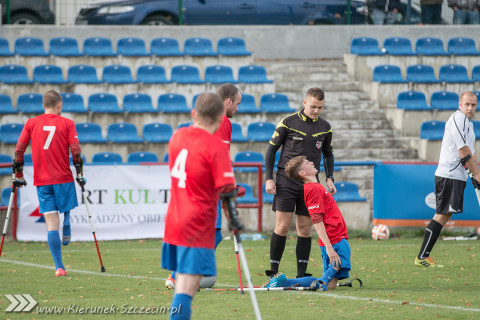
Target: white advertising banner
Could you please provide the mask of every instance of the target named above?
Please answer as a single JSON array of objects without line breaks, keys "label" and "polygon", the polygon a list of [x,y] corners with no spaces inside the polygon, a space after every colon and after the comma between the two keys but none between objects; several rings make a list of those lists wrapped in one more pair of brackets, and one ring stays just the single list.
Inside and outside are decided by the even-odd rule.
[{"label": "white advertising banner", "polygon": [[[167,165],[122,165],[116,166],[94,165],[85,165],[84,170],[84,176],[87,181],[85,188],[88,203],[97,240],[139,239],[144,238],[163,238],[165,218],[170,197],[170,175]],[[47,232],[44,218],[39,212],[39,205],[36,188],[33,184],[33,166],[24,166],[24,175],[29,185],[20,189],[20,205],[17,230],[17,239],[21,241],[47,241]],[[85,204],[83,200],[81,189],[75,181],[77,191],[78,207],[72,210],[70,215],[72,234],[72,241],[93,241],[92,233]],[[60,235],[62,232],[63,214],[60,214]]]}]

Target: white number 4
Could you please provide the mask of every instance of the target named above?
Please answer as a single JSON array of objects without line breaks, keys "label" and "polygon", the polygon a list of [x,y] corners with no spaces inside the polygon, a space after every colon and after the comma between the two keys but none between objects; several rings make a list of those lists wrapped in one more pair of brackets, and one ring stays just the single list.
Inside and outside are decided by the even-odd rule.
[{"label": "white number 4", "polygon": [[47,150],[49,147],[53,138],[54,132],[55,134],[56,127],[54,126],[43,126],[43,131],[49,131],[49,133],[46,141],[43,148],[45,150]]},{"label": "white number 4", "polygon": [[173,166],[171,172],[171,176],[176,178],[179,179],[178,183],[178,187],[180,188],[184,188],[186,187],[186,183],[187,175],[185,171],[185,167],[188,153],[188,149],[182,149],[176,158]]}]

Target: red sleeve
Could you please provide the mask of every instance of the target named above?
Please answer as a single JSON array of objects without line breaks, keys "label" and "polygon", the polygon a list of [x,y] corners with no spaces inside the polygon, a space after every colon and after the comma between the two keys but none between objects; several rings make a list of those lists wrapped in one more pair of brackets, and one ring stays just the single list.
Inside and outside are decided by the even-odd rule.
[{"label": "red sleeve", "polygon": [[304,197],[305,203],[312,220],[312,225],[323,221],[323,216],[325,212],[323,200],[320,192],[315,189],[305,188]]},{"label": "red sleeve", "polygon": [[[231,161],[230,161],[227,149],[222,147],[219,146],[215,151],[216,151],[213,156],[212,169],[213,174],[214,172],[215,184],[216,188],[219,189],[224,186],[231,185],[235,188],[235,181]],[[220,145],[222,143],[217,140]]]},{"label": "red sleeve", "polygon": [[15,150],[15,161],[18,162],[23,162],[24,160],[24,155],[26,148],[27,148],[31,138],[30,133],[30,121],[27,121],[25,125],[17,142]]}]

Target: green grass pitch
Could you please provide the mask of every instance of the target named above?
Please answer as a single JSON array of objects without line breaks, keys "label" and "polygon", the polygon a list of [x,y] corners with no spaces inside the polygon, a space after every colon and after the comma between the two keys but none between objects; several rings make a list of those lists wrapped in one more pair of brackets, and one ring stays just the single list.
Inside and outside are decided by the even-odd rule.
[{"label": "green grass pitch", "polygon": [[[326,292],[295,291],[263,292],[256,293],[263,319],[405,319],[480,319],[480,288],[479,241],[439,241],[434,249],[433,256],[438,263],[445,264],[444,268],[424,269],[414,266],[413,261],[421,243],[421,238],[402,237],[383,241],[376,241],[356,237],[350,240],[352,251],[352,267],[351,276],[363,279],[364,287],[342,287]],[[0,319],[128,319],[139,316],[148,319],[168,319],[167,315],[161,313],[169,307],[174,292],[164,289],[164,281],[169,272],[160,268],[161,240],[132,240],[128,241],[108,241],[99,243],[103,261],[107,271],[101,274],[94,242],[75,242],[63,248],[63,257],[68,273],[67,277],[54,277],[53,264],[47,243],[27,243],[6,241],[0,260]],[[194,297],[192,319],[255,319],[250,297],[234,291],[210,291],[202,290]],[[218,280],[215,288],[235,288],[238,284],[237,266],[232,240],[223,240],[217,251]],[[265,240],[243,242],[254,285],[261,285],[266,278],[263,271],[269,268],[269,237]],[[4,294],[29,294],[39,303],[31,312],[4,312],[11,303]],[[294,277],[296,272],[295,255],[295,239],[292,235],[288,240],[280,269],[289,277]],[[320,277],[322,273],[321,257],[316,238],[314,239],[308,272]],[[60,313],[55,315],[42,313],[47,311]],[[145,312],[136,316],[127,312],[138,313]]]}]

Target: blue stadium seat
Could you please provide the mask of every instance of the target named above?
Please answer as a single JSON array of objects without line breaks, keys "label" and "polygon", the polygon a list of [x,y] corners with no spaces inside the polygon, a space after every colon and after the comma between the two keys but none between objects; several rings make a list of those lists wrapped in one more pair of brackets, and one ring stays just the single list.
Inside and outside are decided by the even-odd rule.
[{"label": "blue stadium seat", "polygon": [[83,97],[79,94],[73,93],[61,93],[63,105],[62,112],[71,113],[85,113],[89,112],[87,108],[85,108]]},{"label": "blue stadium seat", "polygon": [[143,138],[146,142],[155,143],[168,143],[173,133],[173,130],[170,124],[164,123],[151,123],[143,125]]},{"label": "blue stadium seat", "polygon": [[267,113],[291,113],[295,111],[294,109],[290,108],[288,97],[284,94],[278,93],[273,93],[269,94],[263,94],[260,99],[260,110]]},{"label": "blue stadium seat", "polygon": [[0,94],[0,114],[12,114],[17,113],[17,110],[13,108],[12,102],[10,96],[5,94]]},{"label": "blue stadium seat", "polygon": [[128,94],[123,97],[123,107],[124,111],[132,113],[153,113],[158,111],[153,107],[151,96],[147,94],[141,93],[131,93],[133,94]]},{"label": "blue stadium seat", "polygon": [[246,50],[246,46],[244,41],[242,38],[230,37],[225,37],[227,38],[222,38],[218,40],[217,44],[217,48],[218,54],[226,56],[250,56],[252,53]]},{"label": "blue stadium seat", "polygon": [[444,65],[440,67],[439,72],[439,79],[448,83],[472,83],[475,81],[471,79],[470,79],[468,75],[468,73],[466,67],[461,65],[450,64],[448,65]]},{"label": "blue stadium seat", "polygon": [[177,129],[178,131],[178,129],[188,127],[192,125],[194,123],[191,121],[187,121],[189,122],[183,122],[178,124]]},{"label": "blue stadium seat", "polygon": [[252,94],[242,93],[241,103],[239,104],[237,113],[259,113],[260,109],[256,106],[255,98]]},{"label": "blue stadium seat", "polygon": [[477,81],[475,82],[480,82],[480,65],[477,65],[472,68],[472,80]]},{"label": "blue stadium seat", "polygon": [[236,83],[238,82],[234,79],[233,72],[232,68],[231,68],[227,66],[216,65],[212,66],[208,66],[205,70],[205,81],[208,82],[216,84],[232,83]]},{"label": "blue stadium seat", "polygon": [[16,144],[21,133],[24,125],[20,123],[10,123],[6,124],[0,125],[0,142],[2,142],[8,144]]},{"label": "blue stadium seat", "polygon": [[0,56],[6,57],[9,56],[13,56],[14,54],[11,50],[10,52],[9,44],[8,40],[4,38],[0,38]]},{"label": "blue stadium seat", "polygon": [[0,82],[7,84],[30,84],[34,82],[28,78],[28,73],[26,67],[19,65],[4,65],[0,67]]},{"label": "blue stadium seat", "polygon": [[196,37],[194,38],[189,38],[185,40],[184,48],[185,54],[193,56],[215,56],[219,55],[215,52],[214,52],[212,47],[212,43],[209,39]]},{"label": "blue stadium seat", "polygon": [[41,94],[35,93],[29,93],[25,94],[22,94],[18,96],[17,101],[17,110],[23,113],[44,113],[45,111],[43,107],[43,97]]},{"label": "blue stadium seat", "polygon": [[[281,153],[281,151],[277,151],[275,155],[274,170],[275,171],[279,170],[278,169],[278,164],[280,159]],[[323,167],[321,166],[320,166],[321,168]]]},{"label": "blue stadium seat", "polygon": [[448,44],[448,51],[450,54],[459,55],[478,55],[480,54],[476,49],[474,40],[472,38],[460,37],[455,37],[457,38],[453,38],[449,39]]},{"label": "blue stadium seat", "polygon": [[444,49],[443,42],[442,40],[438,38],[428,37],[425,37],[417,39],[416,44],[416,52],[417,54],[426,55],[434,55],[432,56],[439,55],[448,55],[448,54]]},{"label": "blue stadium seat", "polygon": [[184,95],[172,93],[166,93],[168,94],[163,94],[158,97],[158,102],[157,107],[159,111],[166,113],[189,113],[192,109],[188,108],[186,99]]},{"label": "blue stadium seat", "polygon": [[406,56],[415,55],[417,54],[413,52],[411,43],[409,39],[408,38],[400,37],[389,37],[384,40],[384,47],[387,53],[391,55],[402,55]]},{"label": "blue stadium seat", "polygon": [[104,165],[121,164],[123,163],[121,155],[117,153],[111,152],[101,152],[94,154],[92,157],[92,164],[99,165],[106,164]]},{"label": "blue stadium seat", "polygon": [[471,120],[472,123],[474,127],[475,139],[480,139],[480,121],[476,120]]},{"label": "blue stadium seat", "polygon": [[33,72],[33,81],[42,84],[66,84],[67,82],[63,77],[62,69],[55,65],[50,65],[39,65],[34,67]]},{"label": "blue stadium seat", "polygon": [[93,38],[88,38],[84,40],[84,54],[91,56],[98,56],[109,57],[118,55],[113,51],[112,43],[110,39],[101,37],[91,37]]},{"label": "blue stadium seat", "polygon": [[[251,151],[243,151],[237,153],[234,158],[234,163],[237,164],[244,162],[250,163],[253,162],[259,162],[263,163],[263,172],[265,163],[263,154],[259,152]],[[234,170],[236,172],[257,172],[257,167],[235,167]]]},{"label": "blue stadium seat", "polygon": [[142,151],[138,151],[140,152],[135,152],[128,154],[127,163],[153,163],[151,162],[156,163],[158,162],[158,158],[157,154],[150,152]]},{"label": "blue stadium seat", "polygon": [[366,37],[356,37],[358,38],[353,38],[351,42],[351,54],[362,55],[384,55],[385,53],[380,50],[378,41],[374,38]]},{"label": "blue stadium seat", "polygon": [[404,92],[400,92],[397,97],[397,109],[407,110],[414,111],[430,111],[433,109],[427,104],[425,95],[423,92],[411,91]]},{"label": "blue stadium seat", "polygon": [[433,109],[434,108],[440,110],[457,110],[459,107],[459,98],[458,94],[454,92],[444,91],[436,91],[438,92],[433,92],[431,95],[430,103]]},{"label": "blue stadium seat", "polygon": [[44,45],[43,41],[39,38],[29,37],[22,37],[16,39],[15,44],[15,52],[17,55],[28,56],[46,56],[50,55],[44,50]]},{"label": "blue stadium seat", "polygon": [[11,156],[7,154],[0,154],[0,164],[7,164],[10,166],[8,167],[4,167],[0,168],[0,175],[12,175],[12,162],[13,160]]},{"label": "blue stadium seat", "polygon": [[103,137],[102,133],[102,129],[100,125],[95,123],[92,123],[87,122],[83,123],[77,123],[76,126],[77,135],[80,143],[105,143],[109,141]]},{"label": "blue stadium seat", "polygon": [[432,140],[442,140],[443,138],[444,133],[445,129],[445,121],[426,121],[421,124],[420,133],[420,137],[421,139]]},{"label": "blue stadium seat", "polygon": [[164,163],[168,163],[169,159],[169,155],[168,152],[164,154],[163,161]]},{"label": "blue stadium seat", "polygon": [[137,129],[135,125],[130,123],[114,123],[107,126],[107,136],[108,140],[114,143],[140,143],[144,141],[138,135]]},{"label": "blue stadium seat", "polygon": [[398,66],[390,65],[379,65],[374,68],[373,73],[373,81],[375,82],[386,83],[404,83],[409,82],[403,78],[401,72],[400,68]]},{"label": "blue stadium seat", "polygon": [[115,95],[107,93],[97,93],[89,96],[88,107],[89,111],[100,113],[121,113],[124,111],[119,107],[117,99]]},{"label": "blue stadium seat", "polygon": [[441,81],[436,78],[435,75],[434,70],[432,66],[428,65],[416,64],[418,65],[412,65],[407,67],[407,70],[406,77],[408,81],[416,83],[440,83]]},{"label": "blue stadium seat", "polygon": [[206,82],[202,80],[201,81],[198,68],[196,66],[180,65],[178,66],[174,66],[171,71],[171,80],[178,83],[183,84],[202,84]]},{"label": "blue stadium seat", "polygon": [[246,192],[245,196],[241,198],[237,198],[237,203],[242,204],[248,204],[257,203],[258,201],[259,200],[255,197],[254,197],[252,188],[249,184],[241,183],[237,183],[237,185],[242,186],[244,189],[245,187]]},{"label": "blue stadium seat", "polygon": [[137,69],[137,81],[141,83],[156,84],[170,83],[173,81],[167,80],[165,70],[162,66],[154,65],[145,65],[141,66]]},{"label": "blue stadium seat", "polygon": [[49,45],[49,50],[51,55],[60,56],[81,56],[84,54],[79,51],[78,43],[76,39],[67,37],[57,37],[51,39]]},{"label": "blue stadium seat", "polygon": [[136,83],[137,81],[132,78],[132,74],[130,68],[131,67],[120,65],[111,65],[103,67],[103,81],[107,83],[114,84],[127,84]]},{"label": "blue stadium seat", "polygon": [[68,82],[76,84],[95,84],[102,83],[97,76],[97,71],[94,66],[81,64],[79,65],[70,66],[68,70]]},{"label": "blue stadium seat", "polygon": [[266,185],[267,184],[263,183],[262,188],[263,191],[262,196],[263,203],[266,203],[273,204],[274,195],[272,194],[270,194],[265,191],[266,189]]},{"label": "blue stadium seat", "polygon": [[119,54],[125,56],[148,56],[151,54],[147,52],[144,40],[143,40],[139,38],[128,37],[126,38],[122,38],[118,40],[117,45],[117,54]]},{"label": "blue stadium seat", "polygon": [[202,93],[198,93],[200,94],[195,94],[192,99],[192,109],[195,108],[197,99]]},{"label": "blue stadium seat", "polygon": [[156,38],[151,41],[151,49],[150,47],[151,54],[159,56],[182,56],[185,54],[180,51],[178,42],[176,39],[172,38]]},{"label": "blue stadium seat", "polygon": [[354,183],[350,182],[338,182],[334,183],[337,190],[337,194],[333,196],[335,200],[337,202],[366,202],[367,199],[364,197],[360,197],[359,192],[358,185]]},{"label": "blue stadium seat", "polygon": [[25,153],[24,156],[24,164],[28,166],[29,165],[33,165],[33,163],[32,154],[30,153]]},{"label": "blue stadium seat", "polygon": [[273,83],[273,81],[268,79],[267,76],[265,68],[262,66],[253,65],[249,65],[247,66],[243,66],[239,68],[238,81],[238,82],[251,83]]},{"label": "blue stadium seat", "polygon": [[276,128],[275,125],[269,122],[253,122],[248,125],[247,130],[247,137],[250,141],[259,142],[269,142]]},{"label": "blue stadium seat", "polygon": [[239,123],[233,122],[231,122],[232,128],[231,138],[231,142],[239,143],[246,142],[249,140],[244,136],[242,131],[242,127]]}]

